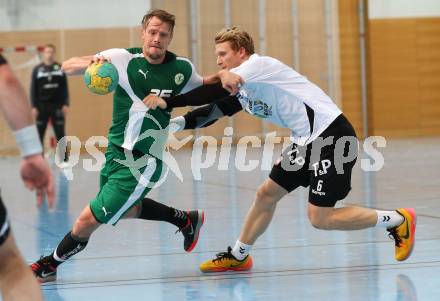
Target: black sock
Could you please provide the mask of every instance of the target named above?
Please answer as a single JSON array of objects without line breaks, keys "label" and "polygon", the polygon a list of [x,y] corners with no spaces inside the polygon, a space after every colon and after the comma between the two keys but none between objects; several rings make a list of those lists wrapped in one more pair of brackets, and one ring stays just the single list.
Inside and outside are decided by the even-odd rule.
[{"label": "black sock", "polygon": [[63,239],[59,244],[52,254],[53,262],[52,264],[56,267],[74,255],[82,251],[87,245],[88,241],[82,241],[78,238],[73,236],[69,231]]},{"label": "black sock", "polygon": [[184,228],[187,224],[187,216],[186,212],[167,206],[161,203],[155,201],[149,198],[144,198],[142,202],[142,208],[138,218],[143,219],[150,220],[165,221],[173,224],[179,228]]}]

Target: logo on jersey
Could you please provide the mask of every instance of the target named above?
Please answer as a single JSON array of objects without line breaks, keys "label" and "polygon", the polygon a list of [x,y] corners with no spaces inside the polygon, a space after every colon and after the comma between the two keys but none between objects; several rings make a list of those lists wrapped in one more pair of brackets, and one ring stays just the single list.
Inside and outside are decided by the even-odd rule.
[{"label": "logo on jersey", "polygon": [[113,212],[108,212],[105,207],[103,207],[101,208],[104,213],[105,217],[109,214]]},{"label": "logo on jersey", "polygon": [[176,74],[174,79],[176,84],[177,85],[181,85],[183,83],[184,79],[184,75],[181,73],[177,73],[179,74]]},{"label": "logo on jersey", "polygon": [[260,100],[253,100],[252,98],[252,94],[255,94],[253,90],[248,88],[247,90],[241,88],[237,95],[237,96],[240,102],[243,106],[247,106],[245,108],[246,112],[247,112],[257,117],[263,118],[267,118],[271,116],[272,116],[272,106],[268,105],[268,104]]},{"label": "logo on jersey", "polygon": [[142,74],[146,80],[147,75],[149,71],[148,70],[145,72],[144,72],[140,69],[138,69],[138,72]]},{"label": "logo on jersey", "polygon": [[272,116],[272,107],[260,100],[249,100],[248,103],[248,108],[247,108],[251,114],[261,118],[267,118],[271,116]]}]

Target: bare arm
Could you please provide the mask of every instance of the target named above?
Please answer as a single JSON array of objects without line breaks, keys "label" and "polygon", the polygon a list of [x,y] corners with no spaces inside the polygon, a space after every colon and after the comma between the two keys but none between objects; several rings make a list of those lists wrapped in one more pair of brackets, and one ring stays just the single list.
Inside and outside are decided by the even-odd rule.
[{"label": "bare arm", "polygon": [[9,125],[13,131],[21,150],[23,157],[20,170],[21,176],[27,188],[32,190],[37,189],[37,203],[40,207],[43,201],[43,194],[47,194],[50,208],[53,206],[55,199],[53,179],[48,165],[41,154],[41,146],[36,127],[32,121],[30,107],[24,90],[8,65],[4,63],[0,65],[0,109],[5,117]]},{"label": "bare arm", "polygon": [[216,73],[211,75],[205,76],[203,78],[203,85],[207,85],[214,84],[220,82],[220,78],[218,74],[219,73]]},{"label": "bare arm", "polygon": [[88,55],[90,56],[77,57],[73,57],[67,60],[62,63],[62,71],[68,75],[82,75],[90,64],[94,61],[94,56],[92,55]]},{"label": "bare arm", "polygon": [[19,130],[34,123],[31,116],[29,102],[28,104],[26,93],[12,72],[8,64],[0,65],[0,108],[8,123],[12,130]]},{"label": "bare arm", "polygon": [[230,95],[234,95],[238,92],[241,85],[244,84],[244,80],[238,75],[229,71],[225,70],[220,70],[217,74],[219,78],[221,81],[223,88],[230,92],[232,94]]}]

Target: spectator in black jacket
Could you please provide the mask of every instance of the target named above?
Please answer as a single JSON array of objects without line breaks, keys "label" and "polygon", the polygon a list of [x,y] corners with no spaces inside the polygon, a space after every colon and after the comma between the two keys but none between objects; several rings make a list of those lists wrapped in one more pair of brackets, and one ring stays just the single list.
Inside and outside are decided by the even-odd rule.
[{"label": "spectator in black jacket", "polygon": [[[40,139],[43,145],[44,136],[49,120],[52,120],[52,122],[57,142],[65,135],[65,118],[68,112],[69,102],[67,80],[65,75],[61,69],[61,65],[55,61],[55,46],[51,44],[47,44],[44,48],[43,53],[43,62],[34,68],[32,74],[30,96],[31,94],[32,112],[37,124]],[[63,160],[67,162],[67,152]]]}]

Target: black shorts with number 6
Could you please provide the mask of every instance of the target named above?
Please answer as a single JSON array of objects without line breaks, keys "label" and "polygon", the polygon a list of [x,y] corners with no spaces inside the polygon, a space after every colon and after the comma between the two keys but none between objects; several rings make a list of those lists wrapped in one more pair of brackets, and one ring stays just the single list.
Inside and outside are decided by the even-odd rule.
[{"label": "black shorts with number 6", "polygon": [[351,177],[352,169],[356,162],[358,150],[358,142],[355,131],[349,121],[341,113],[320,136],[311,143],[304,146],[300,146],[294,143],[285,149],[280,158],[273,167],[269,176],[272,180],[285,189],[290,192],[301,186],[306,187],[310,186],[309,193],[309,202],[316,206],[325,207],[333,207],[337,201],[345,198],[351,189]]}]

